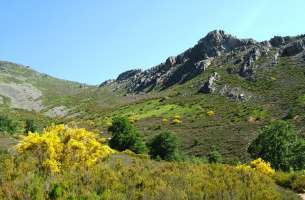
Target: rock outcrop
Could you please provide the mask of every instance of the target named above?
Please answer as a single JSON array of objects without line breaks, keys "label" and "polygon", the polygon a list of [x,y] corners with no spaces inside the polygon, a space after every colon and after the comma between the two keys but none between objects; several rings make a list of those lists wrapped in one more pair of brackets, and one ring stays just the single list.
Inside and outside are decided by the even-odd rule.
[{"label": "rock outcrop", "polygon": [[122,73],[117,77],[116,81],[123,81],[134,76],[142,71],[141,69],[132,69],[134,70],[129,70]]},{"label": "rock outcrop", "polygon": [[252,97],[244,91],[239,87],[231,87],[227,85],[225,85],[220,89],[219,94],[221,95],[229,98],[233,100],[240,101],[245,101],[250,99]]},{"label": "rock outcrop", "polygon": [[216,88],[216,81],[220,78],[217,72],[215,72],[209,76],[208,81],[204,83],[202,87],[200,88],[199,92],[206,93],[211,93],[215,92]]},{"label": "rock outcrop", "polygon": [[[207,34],[204,38],[200,39],[196,45],[180,54],[176,56],[170,56],[162,63],[150,69],[144,71],[138,70],[130,70],[120,74],[114,82],[117,83],[120,88],[124,87],[130,93],[148,92],[152,90],[162,90],[177,84],[182,84],[206,71],[210,66],[215,67],[226,67],[227,72],[231,74],[238,74],[248,80],[256,81],[255,72],[257,68],[266,67],[271,67],[277,64],[280,56],[291,56],[298,55],[302,60],[302,52],[304,52],[305,44],[305,35],[293,37],[284,37],[276,36],[268,41],[258,42],[252,39],[239,39],[221,30],[216,30]],[[260,58],[268,60],[262,64],[257,64]],[[207,82],[205,91],[213,91]],[[114,83],[112,81],[102,83],[101,86]]]},{"label": "rock outcrop", "polygon": [[293,56],[298,54],[305,50],[305,39],[301,40],[299,40],[292,43],[288,45],[284,48],[282,52],[282,56]]}]

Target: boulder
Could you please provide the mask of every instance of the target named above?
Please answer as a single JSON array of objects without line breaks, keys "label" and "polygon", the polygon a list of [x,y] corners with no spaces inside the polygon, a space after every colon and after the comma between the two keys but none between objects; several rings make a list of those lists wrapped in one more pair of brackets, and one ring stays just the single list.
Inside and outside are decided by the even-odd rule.
[{"label": "boulder", "polygon": [[305,50],[305,43],[304,45],[305,41],[303,40],[298,40],[300,41],[296,41],[289,45],[284,48],[282,52],[282,56],[293,56],[300,53]]},{"label": "boulder", "polygon": [[237,101],[245,101],[249,99],[251,97],[239,87],[231,87],[227,85],[226,85],[220,89],[219,94],[221,95]]},{"label": "boulder", "polygon": [[220,78],[217,72],[215,72],[209,76],[208,81],[204,83],[202,87],[200,88],[199,92],[206,93],[211,93],[215,92],[216,88],[216,81]]}]

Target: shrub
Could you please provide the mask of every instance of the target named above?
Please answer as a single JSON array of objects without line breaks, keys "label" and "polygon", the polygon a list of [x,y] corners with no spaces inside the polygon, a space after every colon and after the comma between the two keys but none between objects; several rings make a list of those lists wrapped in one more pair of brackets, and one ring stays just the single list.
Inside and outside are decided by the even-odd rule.
[{"label": "shrub", "polygon": [[34,120],[30,119],[27,119],[25,122],[25,133],[27,133],[32,132],[32,133],[37,131],[38,129],[35,123],[34,124]]},{"label": "shrub", "polygon": [[63,195],[63,188],[58,184],[54,184],[52,187],[52,188],[49,194],[49,198],[52,200],[55,200],[59,198]]},{"label": "shrub", "polygon": [[257,159],[252,161],[251,162],[251,167],[255,169],[260,172],[269,176],[273,176],[275,172],[275,170],[271,167],[270,163],[267,162],[260,158]]},{"label": "shrub", "polygon": [[288,172],[277,171],[273,177],[276,183],[281,186],[285,188],[288,188],[293,190],[296,192],[300,193],[304,193],[305,191],[305,171],[294,171],[287,173]]},{"label": "shrub", "polygon": [[149,145],[150,152],[149,153],[152,157],[153,158],[160,158],[166,160],[176,160],[178,157],[178,141],[177,137],[173,134],[169,132],[164,132],[154,137]]},{"label": "shrub", "polygon": [[163,124],[167,124],[168,123],[168,119],[167,118],[163,118],[162,121]]},{"label": "shrub", "polygon": [[84,129],[68,128],[63,125],[57,125],[45,129],[41,134],[37,133],[29,133],[28,136],[23,137],[20,142],[16,146],[16,150],[21,154],[25,154],[29,152],[33,154],[37,158],[39,167],[45,169],[50,172],[55,173],[60,171],[62,167],[68,167],[91,166],[95,164],[99,158],[103,158],[115,152],[108,146],[104,144],[106,140],[98,137],[97,135]]},{"label": "shrub", "polygon": [[305,144],[304,140],[298,137],[294,130],[288,122],[284,121],[275,121],[261,130],[261,132],[257,138],[252,142],[248,149],[248,153],[249,152],[253,158],[261,158],[271,163],[272,167],[276,169],[280,169],[286,171],[292,168],[295,169],[305,169],[305,161],[304,156]]},{"label": "shrub", "polygon": [[177,119],[173,119],[172,122],[174,124],[181,124],[183,122],[181,120]]},{"label": "shrub", "polygon": [[223,159],[222,156],[217,149],[213,147],[213,150],[210,152],[209,152],[207,156],[209,163],[221,163]]},{"label": "shrub", "polygon": [[0,132],[4,133],[5,134],[10,134],[8,135],[16,134],[16,131],[17,133],[19,127],[19,123],[15,120],[9,118],[5,116],[0,116]]},{"label": "shrub", "polygon": [[211,110],[207,112],[207,116],[209,116],[210,117],[215,115],[215,112]]},{"label": "shrub", "polygon": [[181,116],[179,115],[175,115],[172,120],[172,123],[175,124],[181,124],[182,122]]},{"label": "shrub", "polygon": [[112,137],[109,142],[110,147],[116,149],[120,151],[123,151],[127,149],[131,150],[136,153],[143,153],[146,151],[146,147],[144,142],[142,138],[138,133],[132,124],[131,124],[127,118],[121,117],[117,117],[112,120],[112,126],[108,129],[110,133],[111,131]]}]

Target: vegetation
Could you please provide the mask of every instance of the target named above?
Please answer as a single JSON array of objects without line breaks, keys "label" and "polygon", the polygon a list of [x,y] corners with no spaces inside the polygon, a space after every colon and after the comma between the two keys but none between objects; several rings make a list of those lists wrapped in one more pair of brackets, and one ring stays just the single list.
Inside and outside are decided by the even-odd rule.
[{"label": "vegetation", "polygon": [[255,158],[260,157],[269,162],[276,169],[280,169],[286,171],[293,169],[298,170],[305,169],[305,159],[304,155],[305,149],[305,143],[304,139],[298,137],[295,131],[289,123],[285,121],[276,121],[262,129],[260,134],[253,142],[249,147],[248,152]]},{"label": "vegetation", "polygon": [[22,155],[30,152],[37,157],[38,167],[48,172],[55,173],[60,172],[61,168],[68,166],[71,168],[82,166],[87,166],[89,167],[95,164],[97,160],[105,157],[114,152],[108,145],[105,145],[105,139],[99,138],[94,133],[86,131],[85,129],[68,128],[63,125],[58,125],[56,126],[52,126],[44,130],[41,134],[37,133],[30,133],[22,139],[16,147],[17,152]]},{"label": "vegetation", "polygon": [[0,132],[3,134],[13,135],[14,134],[17,132],[18,132],[19,125],[18,122],[5,116],[0,116]]},{"label": "vegetation", "polygon": [[38,128],[35,123],[33,119],[27,119],[25,122],[25,133],[32,132],[32,133],[38,131]]},{"label": "vegetation", "polygon": [[222,156],[219,152],[214,146],[213,149],[211,152],[209,152],[207,156],[209,164],[210,163],[221,163],[223,161],[223,157]]},{"label": "vegetation", "polygon": [[178,140],[175,135],[169,132],[164,132],[154,137],[150,144],[149,143],[150,152],[149,152],[152,157],[153,158],[157,159],[161,159],[170,161],[173,160],[177,160],[179,156],[178,145]]},{"label": "vegetation", "polygon": [[40,158],[30,152],[27,156],[21,158],[5,153],[0,154],[0,199],[108,199],[177,199],[238,199],[264,199],[268,200],[281,199],[298,199],[297,195],[291,192],[278,188],[273,179],[253,169],[243,168],[219,164],[208,165],[204,164],[179,163],[171,162],[156,162],[130,154],[121,153],[108,155],[110,157],[103,159],[99,159],[96,164],[89,167],[80,166],[76,168],[72,168],[67,165],[62,166],[61,171],[55,174],[49,174],[41,173],[41,169],[37,166],[38,162],[34,162]]},{"label": "vegetation", "polygon": [[140,136],[137,131],[129,121],[127,118],[123,117],[117,117],[112,120],[112,126],[108,129],[110,133],[111,131],[112,137],[109,142],[110,147],[116,149],[120,151],[123,151],[127,149],[131,150],[136,153],[144,153],[146,150],[146,146],[144,142]]}]

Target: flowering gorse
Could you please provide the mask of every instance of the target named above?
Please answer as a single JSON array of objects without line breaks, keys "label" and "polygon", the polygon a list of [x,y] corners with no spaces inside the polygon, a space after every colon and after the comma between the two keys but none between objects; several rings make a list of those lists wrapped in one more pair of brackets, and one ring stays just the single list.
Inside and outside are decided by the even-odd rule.
[{"label": "flowering gorse", "polygon": [[105,138],[100,138],[95,134],[84,129],[74,128],[69,128],[62,125],[56,125],[45,129],[42,133],[29,133],[28,136],[23,137],[20,142],[16,145],[16,149],[19,153],[23,154],[27,152],[31,152],[38,158],[38,162],[43,168],[55,173],[60,171],[62,167],[73,167],[82,166],[89,167],[95,164],[98,159],[106,157],[110,154],[115,153],[115,151],[105,144]]}]

